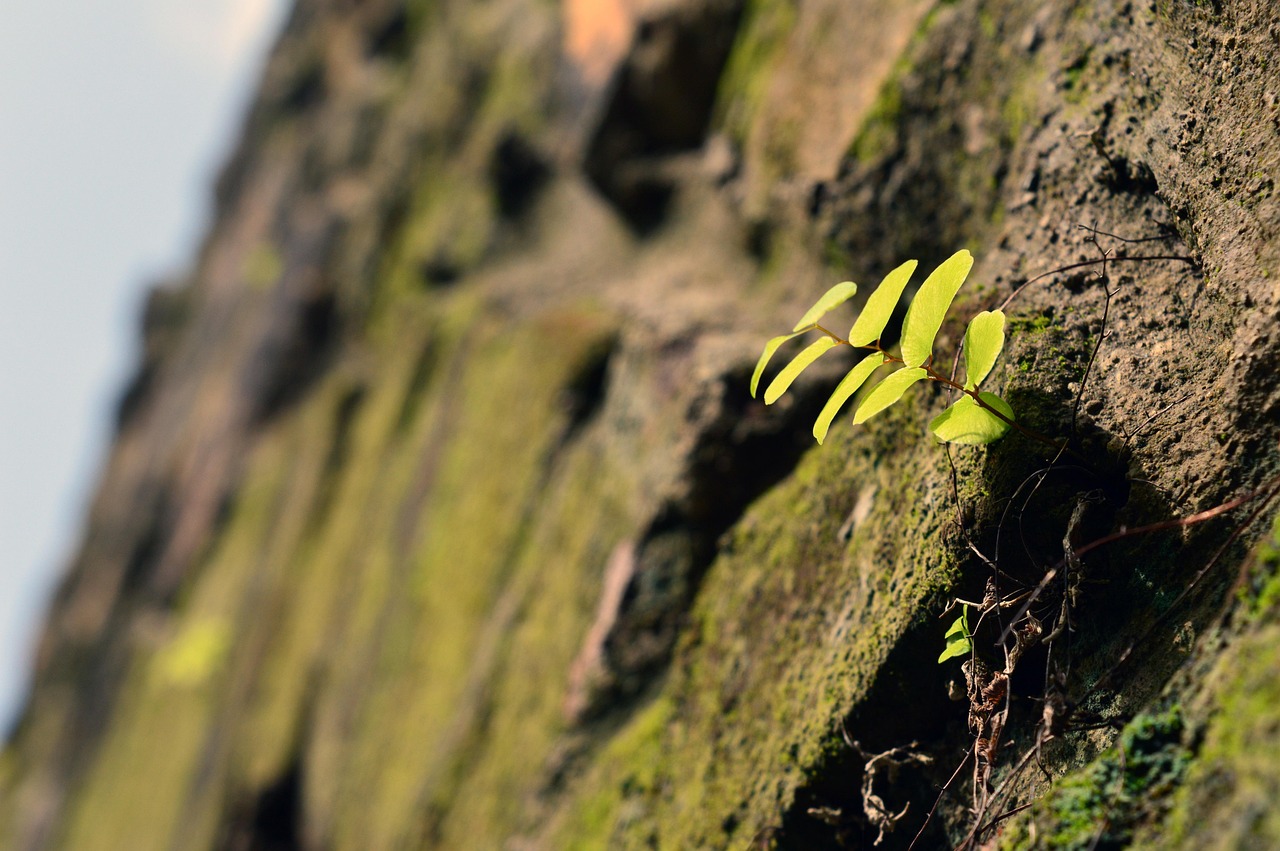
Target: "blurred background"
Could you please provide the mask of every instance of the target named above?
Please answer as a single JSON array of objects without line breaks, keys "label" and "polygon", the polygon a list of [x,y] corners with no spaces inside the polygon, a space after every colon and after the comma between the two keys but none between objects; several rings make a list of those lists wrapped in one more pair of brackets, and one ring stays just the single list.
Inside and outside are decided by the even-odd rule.
[{"label": "blurred background", "polygon": [[139,310],[147,287],[180,271],[193,258],[209,215],[212,181],[233,143],[266,52],[286,12],[286,0],[122,0],[110,4],[67,0],[4,0],[0,71],[0,588],[0,725],[9,728],[25,694],[29,653],[47,601],[74,545],[95,474],[110,436],[115,403],[137,358]]}]

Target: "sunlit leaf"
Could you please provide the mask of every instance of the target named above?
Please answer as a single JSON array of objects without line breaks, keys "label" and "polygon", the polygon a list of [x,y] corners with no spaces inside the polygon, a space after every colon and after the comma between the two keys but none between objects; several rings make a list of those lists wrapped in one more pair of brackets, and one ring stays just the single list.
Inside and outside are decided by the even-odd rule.
[{"label": "sunlit leaf", "polygon": [[829,290],[809,309],[792,330],[798,332],[811,326],[819,319],[828,312],[846,301],[856,293],[857,285],[849,280],[836,285]]},{"label": "sunlit leaf", "polygon": [[820,413],[813,427],[813,434],[819,444],[823,443],[833,421],[839,410],[877,368],[884,364],[884,356],[878,352],[873,352],[857,364],[842,380],[836,388]]},{"label": "sunlit leaf", "polygon": [[923,368],[907,368],[898,370],[888,376],[871,390],[855,412],[854,423],[860,424],[891,405],[899,399],[911,385],[928,376]]},{"label": "sunlit leaf", "polygon": [[[945,442],[974,445],[991,443],[1003,437],[1011,427],[1008,423],[980,406],[970,396],[965,395],[935,418],[930,424],[930,429],[936,437]],[[1014,419],[1013,410],[1004,400],[992,393],[982,392],[978,394],[983,402],[1001,412],[1010,420]]]},{"label": "sunlit leaf", "polygon": [[855,346],[865,346],[879,339],[897,304],[905,287],[918,264],[917,260],[910,260],[890,272],[881,282],[868,298],[863,310],[856,320],[849,334],[849,342]]},{"label": "sunlit leaf", "polygon": [[753,399],[756,395],[759,381],[768,363],[779,347],[785,342],[804,332],[795,332],[793,333],[774,337],[767,342],[763,352],[757,363],[751,380],[750,391]]},{"label": "sunlit leaf", "polygon": [[836,344],[834,338],[823,336],[801,351],[774,379],[767,388],[764,395],[765,404],[771,404],[783,394],[800,373]]},{"label": "sunlit leaf", "polygon": [[930,357],[934,341],[955,296],[971,269],[974,261],[969,251],[962,249],[946,260],[933,271],[921,286],[911,303],[904,321],[902,341],[903,358],[908,367],[915,367],[925,363]]},{"label": "sunlit leaf", "polygon": [[975,389],[991,371],[1003,348],[1005,316],[1001,310],[980,312],[972,319],[966,332],[964,346],[966,369],[966,389]]},{"label": "sunlit leaf", "polygon": [[968,624],[968,609],[966,605],[962,611],[962,615],[950,627],[945,635],[946,647],[938,659],[939,663],[955,657],[967,655],[972,652],[972,638]]}]

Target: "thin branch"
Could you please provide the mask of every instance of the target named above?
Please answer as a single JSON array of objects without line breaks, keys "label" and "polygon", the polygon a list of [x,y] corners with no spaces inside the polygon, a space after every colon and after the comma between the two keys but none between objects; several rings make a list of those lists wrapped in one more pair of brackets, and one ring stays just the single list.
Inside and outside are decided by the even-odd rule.
[{"label": "thin branch", "polygon": [[1173,409],[1187,399],[1195,392],[1194,388],[1188,390],[1180,397],[1152,414],[1136,429],[1131,433],[1126,432],[1123,446],[1126,450],[1131,441],[1138,436],[1157,419]]},{"label": "thin branch", "polygon": [[[1134,649],[1144,643],[1165,620],[1176,610],[1178,605],[1193,591],[1208,572],[1217,564],[1228,549],[1248,527],[1252,526],[1262,514],[1280,494],[1280,476],[1262,488],[1224,505],[1237,507],[1247,501],[1265,493],[1266,497],[1234,531],[1165,610],[1141,635],[1124,650],[1113,666],[1094,682],[1081,699],[1085,699],[1096,691],[1116,673],[1128,660]],[[1185,519],[1196,522],[1211,519],[1221,514],[1222,505]],[[1136,535],[1140,530],[1132,530]]]},{"label": "thin branch", "polygon": [[1194,525],[1213,519],[1261,496],[1266,495],[1275,496],[1273,492],[1280,484],[1280,477],[1270,481],[1263,487],[1204,511],[1185,517],[1168,520],[1130,529],[1123,528],[1116,532],[1097,539],[1077,549],[1075,556],[1079,557],[1093,550],[1122,539],[1138,535]]},{"label": "thin branch", "polygon": [[[1045,278],[1065,272],[1098,265],[1100,261],[1096,260],[1090,260],[1059,267],[1036,276],[1023,282],[1001,303],[999,310],[1005,310],[1017,295],[1028,286]],[[1112,257],[1109,262],[1170,261],[1176,261],[1191,264],[1196,262],[1193,258],[1180,255],[1140,255],[1136,256]]]},{"label": "thin branch", "polygon": [[987,799],[986,803],[975,815],[974,826],[961,844],[957,846],[957,850],[973,848],[979,837],[998,822],[999,818],[983,823],[982,818],[993,803],[1001,799],[1014,780],[1019,777],[1036,753],[1036,746],[1026,751],[1010,773]]},{"label": "thin branch", "polygon": [[1070,433],[1076,435],[1079,410],[1084,396],[1087,383],[1101,346],[1107,335],[1107,328],[1110,307],[1114,296],[1119,291],[1109,288],[1107,276],[1107,263],[1110,256],[1110,250],[1104,250],[1097,241],[1096,236],[1091,236],[1087,239],[1092,242],[1101,254],[1101,268],[1098,274],[1099,279],[1103,286],[1105,298],[1103,314],[1098,335],[1081,379],[1075,402],[1073,406]]},{"label": "thin branch", "polygon": [[[1268,498],[1252,516],[1250,521],[1273,499],[1280,493],[1280,476],[1269,481],[1262,487],[1222,504],[1195,514],[1133,528],[1122,528],[1116,532],[1103,536],[1075,549],[1075,557],[1079,558],[1096,549],[1126,538],[1195,525],[1214,519],[1264,495]],[[1013,620],[1014,623],[1021,619],[1044,590],[1066,563],[1065,558],[1050,568]],[[1220,549],[1208,564],[1197,573],[1191,584],[1184,589],[1161,617],[1152,625],[1152,629],[1190,592],[1224,551]],[[1121,664],[1133,648],[1132,645],[1117,663]],[[1008,637],[1009,628],[1000,639],[1001,643]],[[1232,540],[1238,535],[1242,528],[1233,533]]]},{"label": "thin branch", "polygon": [[[1099,230],[1096,226],[1090,226],[1082,224],[1078,224],[1079,228],[1087,231],[1095,235],[1105,236],[1127,244],[1137,244],[1156,241],[1166,241],[1174,238],[1176,234],[1172,232],[1167,232],[1159,235],[1137,238],[1128,238],[1115,234]],[[1166,228],[1170,226],[1157,222],[1157,227]]]},{"label": "thin branch", "polygon": [[972,749],[966,751],[965,757],[953,772],[941,789],[919,830],[908,847],[908,851],[913,851],[938,807],[941,801],[972,755]]}]

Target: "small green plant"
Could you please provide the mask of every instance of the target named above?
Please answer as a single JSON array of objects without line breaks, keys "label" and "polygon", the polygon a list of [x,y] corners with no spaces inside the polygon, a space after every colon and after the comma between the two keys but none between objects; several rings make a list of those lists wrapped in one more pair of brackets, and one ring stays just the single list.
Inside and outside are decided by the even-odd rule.
[{"label": "small green plant", "polygon": [[968,620],[968,604],[961,603],[962,614],[949,628],[945,635],[946,646],[938,660],[940,664],[951,658],[969,655],[973,651],[972,636]]},{"label": "small green plant", "polygon": [[964,339],[965,383],[934,370],[933,344],[950,306],[973,265],[971,252],[960,250],[937,267],[921,285],[910,305],[903,324],[900,354],[882,348],[880,338],[918,263],[912,259],[890,272],[870,296],[846,338],[819,324],[824,315],[856,294],[857,284],[845,281],[831,288],[804,315],[791,332],[768,340],[750,381],[752,397],[756,395],[761,377],[772,356],[788,340],[816,330],[823,335],[799,352],[775,377],[764,391],[765,404],[774,403],[806,368],[836,346],[843,345],[869,352],[842,378],[814,423],[813,436],[821,445],[838,411],[880,367],[894,363],[897,367],[866,394],[854,414],[854,424],[860,424],[898,401],[913,384],[924,379],[939,382],[962,394],[959,399],[930,422],[930,431],[943,442],[978,445],[990,443],[1004,436],[1014,424],[1014,412],[998,395],[979,389],[1004,348],[1005,314],[999,310],[981,312],[971,319]]}]

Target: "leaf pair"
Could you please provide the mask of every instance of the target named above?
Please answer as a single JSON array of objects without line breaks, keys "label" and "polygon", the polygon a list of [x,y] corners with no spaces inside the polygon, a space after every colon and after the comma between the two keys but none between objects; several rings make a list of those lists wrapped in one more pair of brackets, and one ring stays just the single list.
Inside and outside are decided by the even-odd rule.
[{"label": "leaf pair", "polygon": [[973,649],[972,638],[968,618],[968,608],[967,604],[962,604],[962,615],[950,627],[945,635],[946,647],[938,659],[939,664],[951,658],[969,655]]},{"label": "leaf pair", "polygon": [[[826,292],[804,315],[790,333],[775,337],[767,341],[763,352],[757,363],[751,381],[750,389],[752,397],[756,396],[760,379],[767,365],[780,346],[787,341],[817,328],[817,323],[826,313],[845,302],[855,294],[857,288],[855,282],[847,281],[836,285]],[[798,355],[779,373],[765,390],[764,399],[766,404],[771,404],[783,394],[802,371],[840,341],[831,336],[825,336],[810,345]]]},{"label": "leaf pair", "polygon": [[[870,296],[845,340],[818,325],[823,316],[856,294],[856,284],[847,281],[834,286],[807,311],[790,333],[768,340],[751,379],[751,393],[755,397],[762,374],[776,351],[788,340],[816,329],[825,333],[794,357],[763,392],[766,405],[775,402],[807,367],[836,345],[844,344],[871,351],[843,377],[818,416],[812,432],[821,445],[837,413],[881,365],[895,363],[902,366],[874,386],[855,411],[854,423],[858,425],[898,401],[913,384],[927,377],[950,382],[931,371],[933,345],[950,306],[973,265],[972,254],[962,249],[937,267],[922,284],[909,307],[903,324],[901,358],[883,350],[878,342],[918,263],[912,259],[890,272]],[[967,380],[963,390],[978,396],[965,395],[931,423],[931,429],[941,440],[960,443],[988,443],[1005,435],[1014,416],[1010,407],[994,394],[977,392],[978,385],[992,369],[1004,345],[1004,313],[996,311],[980,313],[971,323],[965,337]]]}]

